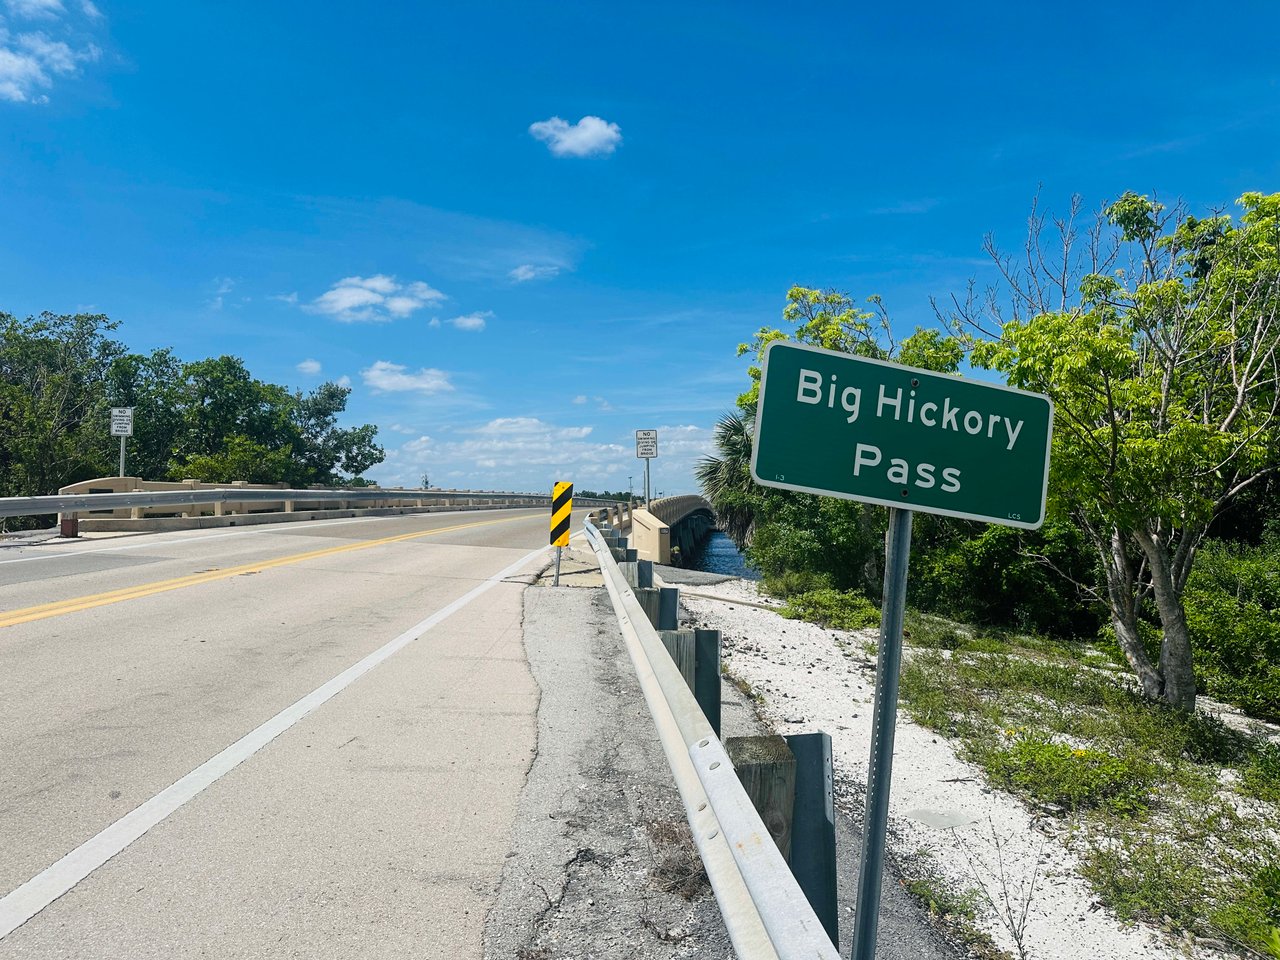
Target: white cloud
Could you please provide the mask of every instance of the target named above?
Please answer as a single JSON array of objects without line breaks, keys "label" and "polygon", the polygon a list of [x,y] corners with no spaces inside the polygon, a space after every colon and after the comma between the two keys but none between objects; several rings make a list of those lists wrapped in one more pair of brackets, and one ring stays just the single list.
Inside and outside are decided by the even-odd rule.
[{"label": "white cloud", "polygon": [[83,13],[88,17],[94,20],[102,18],[103,14],[91,0],[82,0],[81,7]]},{"label": "white cloud", "polygon": [[385,322],[406,317],[426,306],[439,304],[446,299],[444,294],[420,280],[401,285],[393,276],[379,274],[367,278],[356,276],[343,278],[304,308],[309,312],[325,315],[341,322]]},{"label": "white cloud", "polygon": [[[100,50],[91,44],[77,50],[60,40],[54,40],[43,32],[25,33],[12,35],[0,25],[0,100],[22,103],[47,103],[49,98],[44,91],[52,87],[54,76],[66,76],[76,72],[80,63],[95,61],[100,57]],[[27,9],[11,2],[10,9]],[[32,8],[48,9],[33,3]]]},{"label": "white cloud", "polygon": [[561,270],[561,266],[549,264],[538,265],[530,264],[522,264],[510,271],[508,275],[514,282],[521,283],[537,279],[555,277]]},{"label": "white cloud", "polygon": [[529,127],[529,131],[536,139],[545,142],[553,155],[564,157],[581,157],[612,154],[622,139],[620,127],[616,124],[595,116],[585,116],[575,124],[570,124],[556,115],[547,120],[535,122]]},{"label": "white cloud", "polygon": [[311,358],[307,358],[297,364],[296,369],[301,373],[305,375],[316,375],[320,373],[322,369],[322,365],[318,360]]},{"label": "white cloud", "polygon": [[298,304],[298,295],[296,291],[288,294],[269,295],[267,299],[283,302],[287,304],[294,305]]},{"label": "white cloud", "polygon": [[12,16],[21,18],[34,19],[56,19],[66,11],[61,0],[5,0],[5,4]]},{"label": "white cloud", "polygon": [[406,366],[380,360],[360,372],[363,382],[377,393],[394,392],[418,392],[429,394],[454,390],[446,372],[435,368],[422,368],[415,372],[409,372]]},{"label": "white cloud", "polygon": [[[591,426],[554,424],[534,416],[503,416],[468,427],[455,424],[429,436],[416,435],[397,447],[389,447],[386,462],[378,468],[377,479],[386,484],[416,484],[424,471],[430,471],[433,481],[460,488],[499,490],[543,490],[556,480],[572,480],[581,488],[627,489],[628,475],[638,481],[643,473],[643,463],[635,459],[631,424],[602,437]],[[714,450],[712,426],[658,424],[660,456],[653,464],[655,487],[671,493],[697,491],[692,470],[700,457]]]},{"label": "white cloud", "polygon": [[572,402],[578,405],[585,404],[588,399],[586,395],[577,395]]},{"label": "white cloud", "polygon": [[429,468],[434,476],[455,478],[465,486],[494,489],[508,488],[535,489],[561,478],[571,477],[580,483],[587,479],[604,477],[629,455],[627,449],[618,444],[593,442],[587,439],[593,430],[588,426],[559,426],[531,417],[506,417],[496,419],[462,432],[462,439],[437,439],[423,435],[389,452],[385,468],[396,477],[391,482],[408,482]]},{"label": "white cloud", "polygon": [[432,328],[439,328],[441,325],[441,320],[437,317],[432,317],[432,319],[428,322],[428,326]]},{"label": "white cloud", "polygon": [[460,330],[478,332],[485,329],[487,319],[493,316],[492,311],[479,311],[453,318],[447,321]]},{"label": "white cloud", "polygon": [[352,384],[351,378],[347,375],[344,374],[337,379],[336,384],[341,387],[346,388],[350,388]]}]

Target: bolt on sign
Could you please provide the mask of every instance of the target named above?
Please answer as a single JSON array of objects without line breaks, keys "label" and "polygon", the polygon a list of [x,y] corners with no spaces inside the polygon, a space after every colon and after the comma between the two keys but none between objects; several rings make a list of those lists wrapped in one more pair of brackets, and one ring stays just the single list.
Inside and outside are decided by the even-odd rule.
[{"label": "bolt on sign", "polygon": [[752,463],[753,477],[763,485],[1029,529],[1039,528],[1044,520],[1053,411],[1052,402],[1044,395],[823,349],[778,341],[767,346],[762,376]]},{"label": "bolt on sign", "polygon": [[550,527],[550,545],[558,547],[567,546],[569,542],[571,521],[573,484],[569,482],[555,482],[553,490],[552,505]]}]

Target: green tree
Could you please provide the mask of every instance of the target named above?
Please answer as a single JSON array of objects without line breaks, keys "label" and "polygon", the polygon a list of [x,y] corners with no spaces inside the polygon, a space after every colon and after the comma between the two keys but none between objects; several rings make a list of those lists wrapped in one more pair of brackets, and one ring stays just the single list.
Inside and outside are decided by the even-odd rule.
[{"label": "green tree", "polygon": [[850,296],[838,291],[793,286],[787,293],[782,319],[795,329],[760,328],[750,342],[739,344],[738,355],[753,354],[755,362],[749,368],[751,387],[737,398],[739,412],[722,416],[714,435],[718,456],[704,457],[696,467],[697,478],[721,525],[758,566],[771,587],[778,591],[826,586],[860,589],[875,597],[880,589],[880,546],[884,530],[883,512],[853,501],[781,491],[756,485],[750,475],[752,436],[764,351],[774,341],[787,340],[878,359],[888,359],[955,374],[963,357],[962,341],[941,331],[918,329],[904,341],[895,342],[887,313],[878,297],[867,298],[870,309],[861,309]]},{"label": "green tree", "polygon": [[110,472],[107,399],[105,385],[110,367],[124,352],[124,346],[109,336],[118,326],[102,314],[57,315],[47,312],[22,320],[0,312],[0,491],[5,495],[42,495],[56,492],[59,487]]},{"label": "green tree", "polygon": [[[128,440],[127,472],[136,477],[158,479],[167,476],[172,453],[183,423],[181,404],[181,363],[167,347],[145,354],[130,353],[116,358],[106,371],[106,396],[109,407],[134,407],[134,433]],[[105,456],[108,461],[115,455],[115,438],[107,437]]]},{"label": "green tree", "polygon": [[[1275,468],[1280,366],[1280,195],[1245,194],[1239,223],[1221,215],[1201,220],[1129,192],[1105,209],[1080,243],[1077,201],[1070,217],[1055,221],[1058,235],[1046,243],[1044,218],[1033,211],[1027,257],[1014,261],[987,244],[1008,283],[1011,316],[1000,315],[995,300],[957,302],[949,318],[971,339],[973,363],[1004,373],[1012,386],[1046,392],[1056,405],[1050,492],[1055,510],[1070,515],[1089,538],[1103,567],[1105,600],[1116,636],[1146,695],[1186,711],[1194,708],[1197,687],[1183,595],[1199,548],[1215,518]],[[1150,609],[1161,628],[1160,650],[1151,652],[1143,642],[1140,622]]]},{"label": "green tree", "polygon": [[341,481],[344,475],[355,479],[385,458],[385,450],[375,442],[377,427],[368,424],[351,428],[338,427],[337,418],[345,409],[352,389],[327,381],[309,394],[295,393],[290,416],[297,430],[296,457],[288,479],[294,484],[333,483]]}]

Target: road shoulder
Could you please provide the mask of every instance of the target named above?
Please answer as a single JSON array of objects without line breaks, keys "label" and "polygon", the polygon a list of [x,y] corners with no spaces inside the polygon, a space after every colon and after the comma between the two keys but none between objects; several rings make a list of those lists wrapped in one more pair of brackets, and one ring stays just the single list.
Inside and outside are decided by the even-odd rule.
[{"label": "road shoulder", "polygon": [[484,954],[488,960],[591,957],[600,960],[695,956],[712,959],[732,956],[719,911],[687,833],[683,810],[604,590],[534,586],[524,593],[524,638],[529,664],[540,692],[537,753],[521,795],[512,841],[495,901],[485,923]]}]

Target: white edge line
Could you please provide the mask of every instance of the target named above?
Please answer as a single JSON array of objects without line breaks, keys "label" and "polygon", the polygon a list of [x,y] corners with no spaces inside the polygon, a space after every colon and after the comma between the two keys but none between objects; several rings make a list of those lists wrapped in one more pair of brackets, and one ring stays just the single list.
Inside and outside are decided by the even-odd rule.
[{"label": "white edge line", "polygon": [[0,899],[0,940],[27,922],[159,823],[348,686],[445,619],[550,549],[543,547],[529,553],[404,632],[280,712],[26,882]]}]

